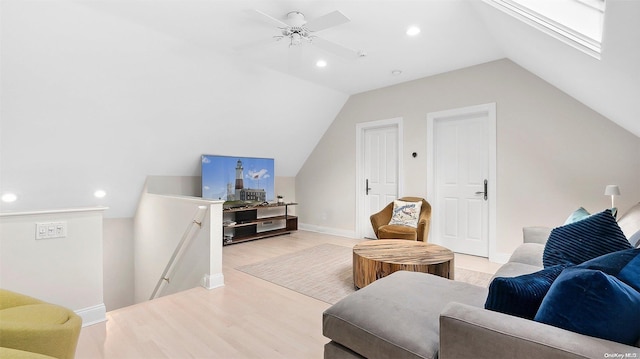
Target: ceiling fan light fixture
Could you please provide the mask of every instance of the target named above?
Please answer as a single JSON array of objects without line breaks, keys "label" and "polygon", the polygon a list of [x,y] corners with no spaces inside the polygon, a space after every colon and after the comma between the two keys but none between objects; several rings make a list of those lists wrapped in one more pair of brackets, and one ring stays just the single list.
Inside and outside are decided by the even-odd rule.
[{"label": "ceiling fan light fixture", "polygon": [[414,36],[418,35],[421,31],[421,30],[418,26],[412,25],[414,26],[411,26],[407,29],[406,34],[409,36]]},{"label": "ceiling fan light fixture", "polygon": [[290,37],[291,42],[290,43],[291,46],[299,46],[302,42],[302,36],[298,33],[292,33]]}]

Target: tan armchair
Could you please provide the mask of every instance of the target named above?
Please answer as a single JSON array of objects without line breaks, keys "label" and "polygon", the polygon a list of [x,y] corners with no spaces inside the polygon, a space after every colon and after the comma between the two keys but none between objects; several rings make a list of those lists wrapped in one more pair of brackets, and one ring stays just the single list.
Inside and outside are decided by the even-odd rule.
[{"label": "tan armchair", "polygon": [[378,239],[400,239],[417,240],[427,242],[430,225],[431,213],[431,206],[425,199],[417,197],[403,197],[398,200],[413,202],[422,202],[418,224],[416,228],[400,225],[389,225],[392,216],[393,206],[393,201],[381,210],[381,211],[370,216],[371,223],[375,234]]}]

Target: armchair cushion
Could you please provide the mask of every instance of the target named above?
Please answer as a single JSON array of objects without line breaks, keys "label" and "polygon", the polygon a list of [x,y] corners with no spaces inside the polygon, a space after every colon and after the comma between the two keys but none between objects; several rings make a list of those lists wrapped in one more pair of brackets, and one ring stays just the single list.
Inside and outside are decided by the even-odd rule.
[{"label": "armchair cushion", "polygon": [[400,239],[417,240],[417,233],[415,229],[411,227],[400,225],[382,225],[378,230],[378,239]]},{"label": "armchair cushion", "polygon": [[63,307],[47,303],[34,298],[6,290],[0,289],[0,347],[4,347],[24,351],[42,354],[61,359],[70,359],[74,357],[82,323],[82,319],[72,311]]},{"label": "armchair cushion", "polygon": [[23,359],[55,359],[53,357],[41,354],[24,351],[15,349],[0,347],[0,358]]}]

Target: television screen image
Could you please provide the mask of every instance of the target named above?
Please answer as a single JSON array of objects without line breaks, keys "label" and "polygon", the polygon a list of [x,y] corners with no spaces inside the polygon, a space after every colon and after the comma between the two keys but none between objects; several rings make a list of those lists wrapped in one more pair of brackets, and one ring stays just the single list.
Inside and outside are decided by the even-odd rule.
[{"label": "television screen image", "polygon": [[246,203],[254,203],[271,202],[275,200],[274,189],[274,159],[266,158],[242,157],[211,155],[202,155],[202,197],[207,199],[222,200],[227,202]]}]

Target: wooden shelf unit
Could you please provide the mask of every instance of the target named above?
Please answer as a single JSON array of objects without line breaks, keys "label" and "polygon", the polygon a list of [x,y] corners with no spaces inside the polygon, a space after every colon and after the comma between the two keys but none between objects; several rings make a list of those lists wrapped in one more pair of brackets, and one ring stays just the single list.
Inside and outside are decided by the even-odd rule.
[{"label": "wooden shelf unit", "polygon": [[[293,231],[297,230],[297,216],[289,215],[288,211],[288,207],[298,203],[286,203],[284,204],[273,204],[224,209],[223,212],[223,245],[235,244],[253,240],[261,239],[281,235],[289,234]],[[272,210],[277,210],[284,209],[284,214],[259,216],[259,211]],[[281,222],[281,225],[274,227],[268,227],[276,222]]]}]

